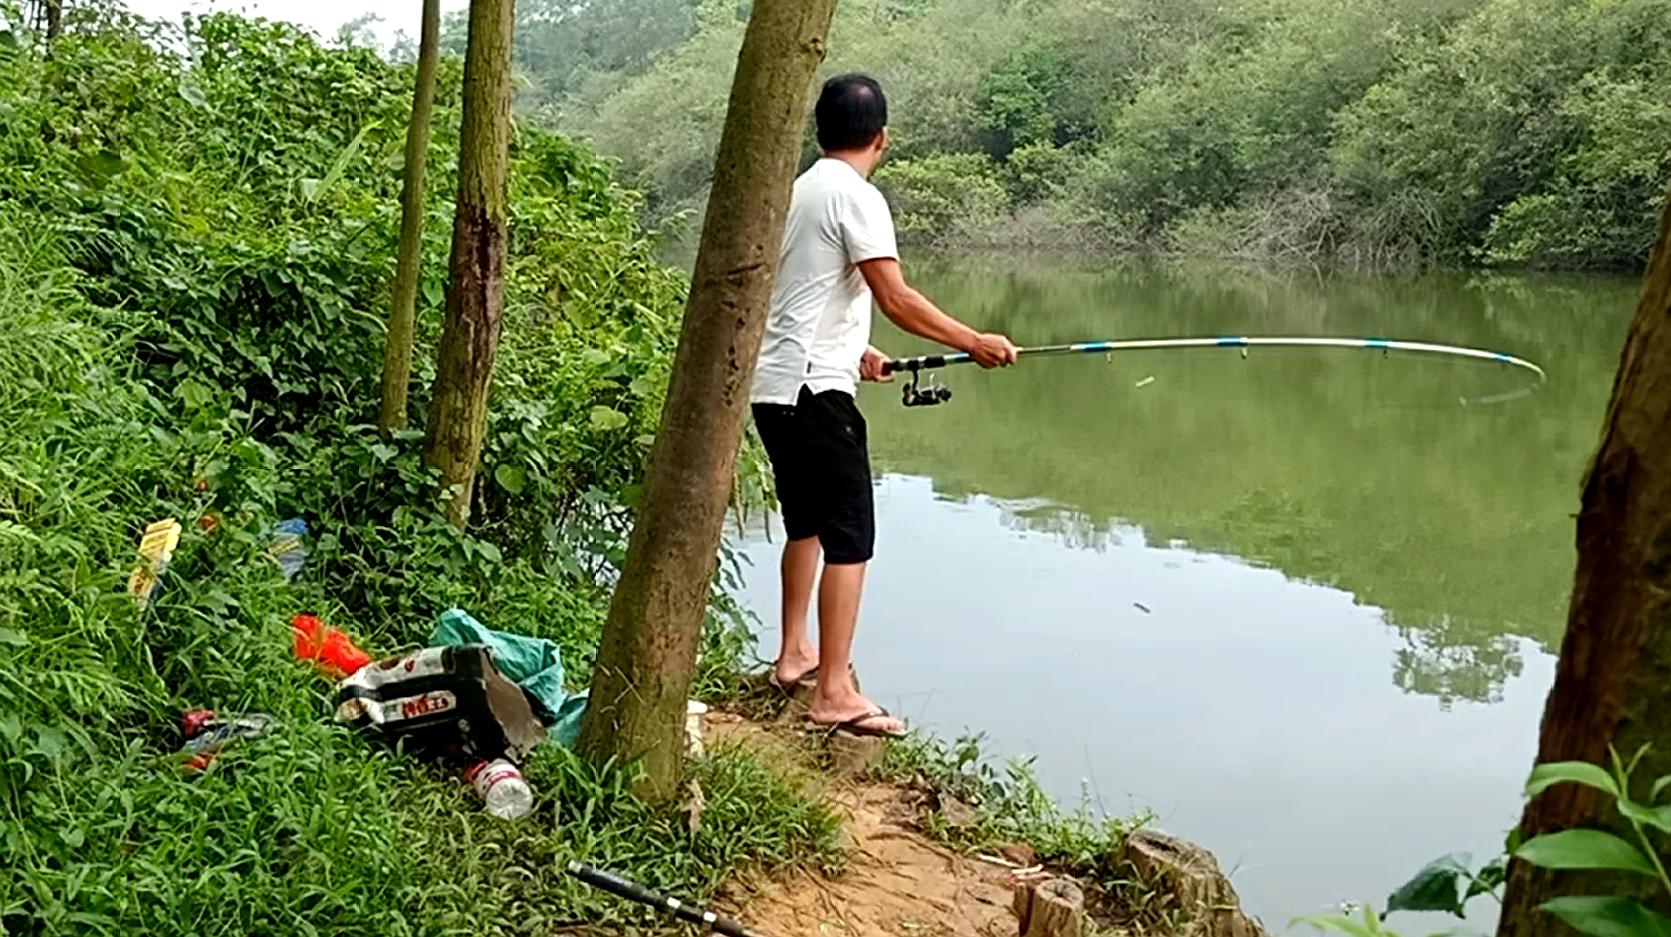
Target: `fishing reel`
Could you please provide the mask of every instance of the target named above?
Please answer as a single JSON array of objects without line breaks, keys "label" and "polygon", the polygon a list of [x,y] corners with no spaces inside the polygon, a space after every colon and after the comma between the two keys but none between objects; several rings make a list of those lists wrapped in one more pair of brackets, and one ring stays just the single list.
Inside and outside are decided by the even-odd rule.
[{"label": "fishing reel", "polygon": [[919,387],[919,370],[912,368],[909,373],[909,377],[902,388],[902,402],[905,407],[920,407],[935,406],[948,402],[952,396],[951,388],[936,383],[930,374],[927,386]]}]

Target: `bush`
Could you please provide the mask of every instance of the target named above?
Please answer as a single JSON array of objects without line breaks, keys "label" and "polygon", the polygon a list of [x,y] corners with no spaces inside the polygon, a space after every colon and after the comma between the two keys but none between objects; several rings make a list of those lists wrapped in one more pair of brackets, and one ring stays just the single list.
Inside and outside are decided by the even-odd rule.
[{"label": "bush", "polygon": [[1009,210],[1009,196],[990,163],[980,154],[953,154],[888,162],[875,173],[874,180],[887,196],[893,209],[897,229],[901,238],[931,244],[970,239],[1003,217]]},{"label": "bush", "polygon": [[[456,779],[368,745],[329,720],[329,684],[290,657],[289,617],[315,610],[375,653],[423,642],[438,611],[460,603],[494,627],[558,640],[573,678],[585,679],[671,355],[685,280],[654,261],[653,242],[634,227],[636,201],[584,147],[527,130],[514,141],[508,304],[477,527],[464,534],[447,525],[413,431],[383,441],[367,423],[375,412],[399,187],[397,166],[412,75],[362,50],[327,50],[294,28],[215,15],[158,36],[119,16],[66,32],[46,58],[18,33],[0,39],[0,420],[0,843],[0,931],[36,934],[169,932],[382,934],[543,933],[577,921],[619,923],[644,915],[565,879],[563,862],[581,856],[697,898],[709,894],[736,863],[834,862],[833,817],[740,755],[696,766],[709,798],[704,830],[695,836],[677,808],[652,809],[627,797],[625,770],[594,771],[551,746],[525,767],[541,798],[534,821],[508,826],[482,813]],[[419,316],[421,343],[432,343],[440,322],[458,111],[458,62],[443,65]],[[276,734],[230,747],[201,775],[181,777],[179,714],[194,707],[277,716]],[[186,527],[161,591],[143,611],[122,591],[141,529],[166,516]],[[267,554],[274,523],[298,515],[314,529],[307,569],[288,583]],[[724,628],[718,602],[708,647],[735,654],[739,638]],[[420,354],[415,425],[434,370]]]}]

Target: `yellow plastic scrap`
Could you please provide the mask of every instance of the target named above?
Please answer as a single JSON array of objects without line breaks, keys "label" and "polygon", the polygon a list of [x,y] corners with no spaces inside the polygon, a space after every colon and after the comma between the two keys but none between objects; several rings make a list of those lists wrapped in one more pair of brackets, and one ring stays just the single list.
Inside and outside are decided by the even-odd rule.
[{"label": "yellow plastic scrap", "polygon": [[143,562],[132,571],[128,584],[128,590],[141,610],[146,607],[179,542],[182,526],[173,518],[168,518],[151,524],[145,528],[139,544],[139,553]]}]

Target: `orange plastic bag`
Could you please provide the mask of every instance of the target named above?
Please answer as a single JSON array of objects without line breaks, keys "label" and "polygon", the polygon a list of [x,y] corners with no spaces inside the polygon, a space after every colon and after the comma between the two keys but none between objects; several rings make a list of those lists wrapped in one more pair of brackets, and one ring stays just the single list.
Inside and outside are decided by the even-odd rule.
[{"label": "orange plastic bag", "polygon": [[346,634],[337,628],[326,626],[314,615],[301,614],[293,617],[292,626],[294,634],[294,654],[298,660],[314,662],[331,679],[340,680],[354,673],[371,662],[371,657],[364,651],[358,648]]}]

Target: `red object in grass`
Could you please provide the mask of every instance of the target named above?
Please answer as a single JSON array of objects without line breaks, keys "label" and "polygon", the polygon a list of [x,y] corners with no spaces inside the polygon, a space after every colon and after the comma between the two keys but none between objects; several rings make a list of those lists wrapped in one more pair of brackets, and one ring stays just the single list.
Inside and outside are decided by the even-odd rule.
[{"label": "red object in grass", "polygon": [[182,730],[185,739],[189,740],[194,738],[204,730],[206,726],[215,720],[216,716],[214,710],[202,709],[186,711],[182,717]]},{"label": "red object in grass", "polygon": [[299,660],[315,662],[326,675],[337,681],[354,673],[371,662],[371,657],[356,646],[346,634],[338,629],[324,625],[315,615],[299,614],[292,619],[295,657]]}]

